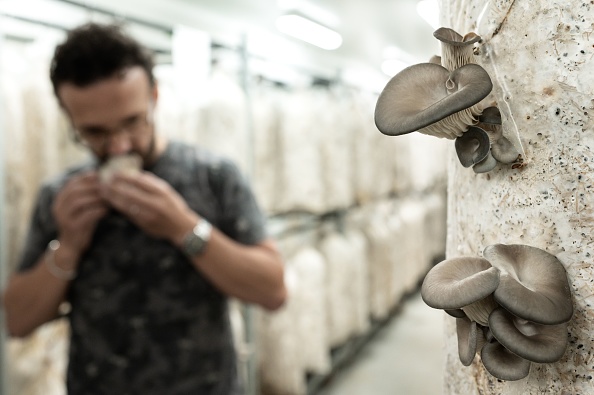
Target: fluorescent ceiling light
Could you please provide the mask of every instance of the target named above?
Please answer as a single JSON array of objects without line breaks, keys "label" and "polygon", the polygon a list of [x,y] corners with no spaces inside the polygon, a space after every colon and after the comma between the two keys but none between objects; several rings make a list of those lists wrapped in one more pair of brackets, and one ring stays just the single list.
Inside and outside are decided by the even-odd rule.
[{"label": "fluorescent ceiling light", "polygon": [[283,33],[306,42],[327,50],[334,50],[341,46],[342,42],[342,38],[340,34],[305,17],[295,14],[285,14],[276,19],[276,28]]},{"label": "fluorescent ceiling light", "polygon": [[439,6],[437,0],[422,0],[417,3],[416,8],[417,12],[432,28],[437,29],[440,27],[439,14]]}]

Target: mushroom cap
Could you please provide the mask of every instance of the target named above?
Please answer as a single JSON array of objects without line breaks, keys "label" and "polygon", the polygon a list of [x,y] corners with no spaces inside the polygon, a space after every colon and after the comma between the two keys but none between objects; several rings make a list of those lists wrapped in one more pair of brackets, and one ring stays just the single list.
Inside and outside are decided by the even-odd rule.
[{"label": "mushroom cap", "polygon": [[448,116],[472,106],[479,102],[491,92],[493,85],[488,73],[480,66],[475,64],[467,64],[452,72],[440,65],[432,63],[420,63],[406,68],[394,76],[383,89],[377,101],[375,111],[375,123],[378,129],[384,134],[394,136],[410,133],[439,121]]},{"label": "mushroom cap", "polygon": [[441,56],[437,55],[433,55],[429,60],[430,63],[432,63],[436,64],[441,65]]},{"label": "mushroom cap", "polygon": [[461,136],[456,138],[455,143],[455,147],[458,158],[461,164],[466,168],[481,162],[483,160],[488,156],[490,149],[490,143],[488,135],[485,131],[477,127],[472,126]]},{"label": "mushroom cap", "polygon": [[482,161],[478,163],[473,166],[473,171],[476,173],[486,173],[492,170],[496,167],[498,162],[497,161],[493,156],[490,150],[487,155]]},{"label": "mushroom cap", "polygon": [[507,349],[517,355],[533,362],[542,363],[550,363],[558,361],[564,355],[567,345],[567,323],[556,325],[541,325],[528,322],[523,322],[504,309],[500,307],[492,312],[489,318],[489,327],[494,337]]},{"label": "mushroom cap", "polygon": [[444,311],[449,315],[455,318],[463,318],[467,317],[465,313],[462,309],[445,309]]},{"label": "mushroom cap", "polygon": [[518,158],[519,153],[510,141],[505,137],[501,136],[498,140],[493,143],[491,147],[491,153],[494,158],[499,162],[507,164],[515,162]]},{"label": "mushroom cap", "polygon": [[484,298],[493,293],[499,284],[499,273],[497,269],[492,267],[487,260],[479,257],[456,257],[441,262],[432,268],[425,277],[421,289],[421,295],[425,303],[431,307],[439,309],[450,310],[459,309]]},{"label": "mushroom cap", "polygon": [[565,269],[559,260],[553,255],[541,249],[525,245],[517,245],[496,244],[485,247],[483,256],[495,267],[501,271],[499,285],[494,293],[495,300],[503,307],[516,316],[539,324],[554,325],[569,321],[573,313],[573,307],[570,289]]},{"label": "mushroom cap", "polygon": [[509,351],[498,342],[494,340],[485,344],[484,344],[481,350],[481,360],[487,371],[493,376],[502,380],[513,381],[519,380],[524,378],[529,375],[531,362],[516,355]]},{"label": "mushroom cap", "polygon": [[464,366],[469,366],[474,359],[477,349],[477,336],[479,335],[477,329],[477,323],[465,317],[466,318],[456,318],[456,328],[458,344],[458,351],[460,360]]},{"label": "mushroom cap", "polygon": [[471,45],[479,41],[481,38],[480,36],[472,32],[469,33],[464,36],[449,28],[442,27],[434,31],[433,36],[442,42],[455,46],[462,46]]},{"label": "mushroom cap", "polygon": [[502,125],[502,120],[500,110],[495,106],[491,106],[484,109],[482,113],[479,117],[479,122],[487,124]]}]

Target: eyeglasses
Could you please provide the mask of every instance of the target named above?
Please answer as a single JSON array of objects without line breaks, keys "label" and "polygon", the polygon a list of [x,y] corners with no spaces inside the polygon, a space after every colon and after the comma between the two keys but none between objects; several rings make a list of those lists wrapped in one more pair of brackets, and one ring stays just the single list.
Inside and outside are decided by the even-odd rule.
[{"label": "eyeglasses", "polygon": [[116,128],[107,128],[94,126],[82,128],[74,128],[74,136],[76,141],[89,148],[101,151],[105,150],[110,141],[115,137],[120,137],[123,133],[132,138],[139,135],[142,131],[153,123],[153,111],[151,105],[146,112],[128,117]]}]

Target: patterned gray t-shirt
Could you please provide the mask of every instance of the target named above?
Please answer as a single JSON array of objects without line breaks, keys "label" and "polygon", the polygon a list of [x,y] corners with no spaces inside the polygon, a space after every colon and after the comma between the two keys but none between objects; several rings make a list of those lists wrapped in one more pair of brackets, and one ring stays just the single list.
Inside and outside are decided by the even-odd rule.
[{"label": "patterned gray t-shirt", "polygon": [[[72,307],[69,317],[72,328],[67,379],[68,394],[210,395],[241,394],[225,296],[197,271],[183,254],[167,241],[153,238],[144,233],[122,215],[114,211],[99,222],[90,248],[81,259],[77,276],[69,288],[68,299]],[[232,239],[245,244],[256,244],[265,238],[265,221],[248,185],[231,162],[214,156],[205,151],[176,142],[170,142],[162,157],[148,170],[169,183],[186,201],[191,208]],[[55,222],[51,214],[51,206],[56,194],[69,177],[94,165],[90,164],[73,170],[42,188],[33,217],[32,224],[19,270],[26,270],[33,266],[48,244],[57,235]]]}]

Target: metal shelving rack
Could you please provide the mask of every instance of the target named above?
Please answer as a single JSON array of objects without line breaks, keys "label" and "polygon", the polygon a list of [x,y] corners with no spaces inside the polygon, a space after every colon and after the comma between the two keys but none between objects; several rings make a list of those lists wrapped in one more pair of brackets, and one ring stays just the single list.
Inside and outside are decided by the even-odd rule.
[{"label": "metal shelving rack", "polygon": [[[4,395],[7,393],[6,384],[6,354],[5,349],[6,339],[4,313],[2,308],[0,308],[0,395]],[[4,289],[5,284],[8,271],[8,266],[6,250],[7,241],[6,230],[6,221],[0,219],[0,289]],[[4,159],[5,155],[0,154],[0,218],[4,219],[6,211],[5,196],[5,163]],[[6,149],[6,139],[3,128],[2,98],[0,96],[0,153]],[[0,31],[0,59],[2,59],[2,49],[3,45],[2,41],[1,28]]]}]

